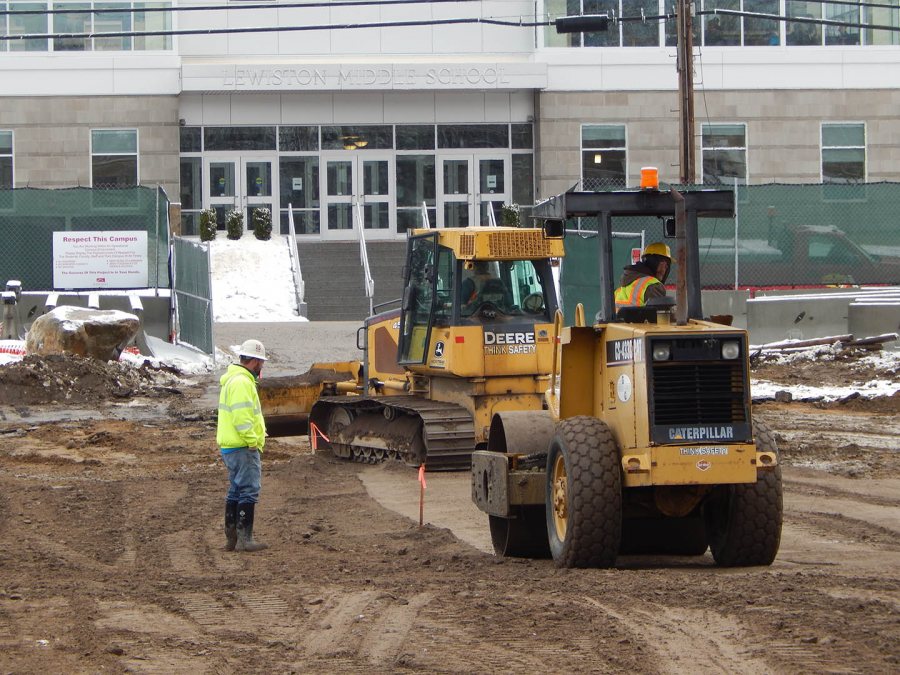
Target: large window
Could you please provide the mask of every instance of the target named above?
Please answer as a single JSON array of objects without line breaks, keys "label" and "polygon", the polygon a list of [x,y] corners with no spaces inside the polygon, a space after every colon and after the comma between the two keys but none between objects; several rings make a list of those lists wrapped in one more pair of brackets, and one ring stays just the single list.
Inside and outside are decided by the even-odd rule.
[{"label": "large window", "polygon": [[733,185],[735,180],[742,184],[747,184],[747,165],[746,126],[742,124],[703,124],[701,132],[702,138],[702,183],[710,185]]},{"label": "large window", "polygon": [[[325,197],[350,196],[353,188],[361,186],[366,195],[383,197],[365,206],[377,217],[378,229],[394,228],[397,235],[426,226],[438,226],[438,203],[444,200],[444,215],[449,207],[468,208],[472,201],[465,201],[466,195],[481,193],[481,221],[486,221],[486,209],[492,207],[499,218],[499,208],[506,202],[518,202],[523,220],[529,216],[534,199],[534,130],[531,122],[487,124],[304,125],[219,127],[180,126],[180,138],[182,223],[185,234],[196,234],[199,215],[211,198],[234,195],[240,188],[234,166],[237,156],[252,151],[264,151],[277,156],[278,176],[275,190],[282,234],[288,232],[288,216],[292,213],[297,234],[320,235],[336,228],[329,217],[340,212],[335,201]],[[446,187],[450,178],[459,180],[462,187]],[[365,159],[370,150],[381,151],[376,159]],[[359,155],[363,162],[356,166],[353,155]],[[459,167],[461,174],[445,170]],[[234,157],[223,157],[224,152],[233,153]],[[351,228],[350,219],[342,222]],[[324,161],[319,153],[328,153]]]},{"label": "large window", "polygon": [[[862,23],[895,27],[900,26],[900,7],[891,7],[889,3],[862,3],[862,8],[859,1],[822,0],[695,0],[694,7],[702,11],[724,10],[747,13],[743,16],[718,13],[699,15],[694,19],[693,43],[697,46],[798,46],[821,45],[900,44],[900,31],[871,29],[864,31],[852,26],[826,26],[809,22],[822,19],[856,24]],[[558,34],[552,24],[543,30],[545,47],[628,47],[659,46],[661,38],[666,46],[674,46],[676,42],[676,0],[544,0],[545,11],[551,21],[560,16],[607,13],[611,17],[632,17],[666,15],[674,17],[660,22],[655,20],[610,22],[607,32]],[[796,21],[779,22],[762,15],[793,17]]]},{"label": "large window", "polygon": [[138,132],[134,129],[115,129],[111,130],[91,130],[91,164],[92,186],[96,188],[129,187],[138,185]]},{"label": "large window", "polygon": [[[103,33],[139,32],[160,32],[172,30],[171,1],[149,2],[95,0],[40,2],[0,0],[0,11],[8,11],[13,13],[0,15],[0,35],[44,35],[49,36],[20,40],[0,40],[0,51],[118,51],[141,50],[172,50],[172,35],[153,35],[100,37]],[[92,37],[59,37],[49,38],[50,34],[94,35]],[[30,13],[50,9],[53,13]],[[14,12],[29,12],[20,14]]]},{"label": "large window", "polygon": [[626,139],[626,128],[624,124],[602,125],[582,125],[581,141],[582,169],[582,185],[584,190],[593,190],[608,187],[624,187],[627,180]]},{"label": "large window", "polygon": [[13,131],[0,131],[0,189],[9,189],[14,186],[13,171]]},{"label": "large window", "polygon": [[866,179],[866,132],[864,123],[823,123],[821,129],[822,151],[822,183],[863,183]]}]

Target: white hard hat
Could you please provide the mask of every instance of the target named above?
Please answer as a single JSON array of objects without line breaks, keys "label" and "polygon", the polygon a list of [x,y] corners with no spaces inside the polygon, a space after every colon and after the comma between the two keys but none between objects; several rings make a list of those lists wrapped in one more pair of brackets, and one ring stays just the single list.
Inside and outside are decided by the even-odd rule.
[{"label": "white hard hat", "polygon": [[263,361],[267,360],[265,349],[263,345],[260,341],[253,339],[248,339],[241,344],[238,354],[239,356],[259,359]]}]

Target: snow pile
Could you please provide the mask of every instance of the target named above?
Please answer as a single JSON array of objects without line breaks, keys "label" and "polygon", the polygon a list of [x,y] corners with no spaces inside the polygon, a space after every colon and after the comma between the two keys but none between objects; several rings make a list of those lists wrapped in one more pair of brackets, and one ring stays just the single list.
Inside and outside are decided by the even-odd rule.
[{"label": "snow pile", "polygon": [[212,274],[212,294],[214,318],[216,322],[261,322],[308,321],[296,313],[296,300],[287,237],[276,236],[267,241],[262,241],[249,234],[238,240],[232,240],[222,237],[209,242],[210,247]]}]

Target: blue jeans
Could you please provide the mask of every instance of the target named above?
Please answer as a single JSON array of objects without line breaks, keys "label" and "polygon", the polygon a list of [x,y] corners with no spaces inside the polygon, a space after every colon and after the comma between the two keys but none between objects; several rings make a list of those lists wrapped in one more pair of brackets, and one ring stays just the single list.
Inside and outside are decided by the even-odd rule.
[{"label": "blue jeans", "polygon": [[229,487],[226,500],[242,503],[257,503],[261,485],[261,460],[259,451],[242,448],[227,452],[223,452],[222,457],[228,471]]}]

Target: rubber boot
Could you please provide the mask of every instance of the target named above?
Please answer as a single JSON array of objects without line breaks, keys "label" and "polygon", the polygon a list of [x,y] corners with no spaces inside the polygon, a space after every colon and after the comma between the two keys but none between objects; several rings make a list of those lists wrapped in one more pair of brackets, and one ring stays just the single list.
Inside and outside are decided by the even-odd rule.
[{"label": "rubber boot", "polygon": [[225,530],[226,542],[225,551],[234,551],[237,543],[237,526],[239,505],[237,501],[226,501],[225,510]]},{"label": "rubber boot", "polygon": [[268,545],[253,540],[253,531],[255,503],[241,503],[238,509],[237,536],[236,551],[254,552],[266,549]]}]

